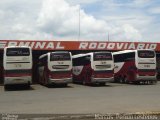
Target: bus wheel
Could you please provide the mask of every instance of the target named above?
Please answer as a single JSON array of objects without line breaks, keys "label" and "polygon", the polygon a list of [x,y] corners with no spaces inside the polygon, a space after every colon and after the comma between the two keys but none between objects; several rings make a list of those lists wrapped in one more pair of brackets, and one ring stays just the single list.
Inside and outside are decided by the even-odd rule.
[{"label": "bus wheel", "polygon": [[142,83],[139,81],[133,81],[134,84],[139,85]]},{"label": "bus wheel", "polygon": [[8,88],[8,85],[4,85],[4,90],[8,90],[9,86]]},{"label": "bus wheel", "polygon": [[46,71],[44,73],[44,85],[47,86],[48,84],[48,79]]},{"label": "bus wheel", "polygon": [[140,82],[143,84],[141,85],[144,85],[148,83],[149,82],[144,81]]},{"label": "bus wheel", "polygon": [[120,84],[121,83],[123,83],[123,78],[121,76],[119,79]]},{"label": "bus wheel", "polygon": [[156,84],[157,83],[156,79],[155,81],[151,81],[151,84]]},{"label": "bus wheel", "polygon": [[124,77],[123,82],[125,83],[129,83],[127,77]]},{"label": "bus wheel", "polygon": [[114,80],[115,83],[119,83],[119,77],[115,77]]},{"label": "bus wheel", "polygon": [[84,85],[87,85],[85,80],[84,79],[82,84]]},{"label": "bus wheel", "polygon": [[30,83],[28,83],[27,85],[26,83],[26,88],[29,89],[30,89]]},{"label": "bus wheel", "polygon": [[157,80],[155,80],[154,83],[157,84]]},{"label": "bus wheel", "polygon": [[68,85],[69,84],[65,83],[64,82],[63,87],[67,87]]},{"label": "bus wheel", "polygon": [[107,84],[104,82],[98,84],[101,86],[105,86]]},{"label": "bus wheel", "polygon": [[77,83],[75,78],[73,78],[72,83]]}]

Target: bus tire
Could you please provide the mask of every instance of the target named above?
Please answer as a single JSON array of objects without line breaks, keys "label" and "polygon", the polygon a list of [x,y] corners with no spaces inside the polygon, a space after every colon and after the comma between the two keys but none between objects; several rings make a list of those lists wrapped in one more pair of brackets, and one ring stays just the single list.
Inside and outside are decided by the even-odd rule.
[{"label": "bus tire", "polygon": [[142,83],[139,81],[133,81],[134,84],[139,85]]},{"label": "bus tire", "polygon": [[153,80],[151,84],[154,84],[152,85],[157,84],[157,80],[154,81]]},{"label": "bus tire", "polygon": [[46,87],[49,83],[48,84],[48,79],[46,71],[44,71],[44,84]]},{"label": "bus tire", "polygon": [[82,84],[84,85],[87,85],[85,80],[84,79]]},{"label": "bus tire", "polygon": [[101,86],[105,86],[107,84],[104,82],[98,84]]},{"label": "bus tire", "polygon": [[119,83],[123,83],[123,77],[119,77]]},{"label": "bus tire", "polygon": [[65,83],[64,82],[63,87],[67,87],[68,85],[69,84]]},{"label": "bus tire", "polygon": [[117,77],[115,77],[114,80],[115,83],[118,83],[119,82],[119,78]]},{"label": "bus tire", "polygon": [[8,85],[4,85],[4,89],[5,91],[8,90],[9,86],[8,88]]},{"label": "bus tire", "polygon": [[123,82],[127,84],[128,83],[130,82],[128,80],[127,77],[124,77]]},{"label": "bus tire", "polygon": [[30,89],[30,83],[28,83],[27,85],[26,83],[26,88],[29,89]]},{"label": "bus tire", "polygon": [[157,80],[155,80],[155,84],[157,84]]}]

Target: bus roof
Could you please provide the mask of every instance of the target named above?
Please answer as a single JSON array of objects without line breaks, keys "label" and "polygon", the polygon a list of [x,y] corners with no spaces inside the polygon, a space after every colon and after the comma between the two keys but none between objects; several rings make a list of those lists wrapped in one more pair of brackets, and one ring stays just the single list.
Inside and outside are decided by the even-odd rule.
[{"label": "bus roof", "polygon": [[52,53],[70,53],[72,52],[64,51],[55,51],[53,52],[49,52],[40,56],[39,59],[43,58],[43,57],[47,56]]},{"label": "bus roof", "polygon": [[48,56],[48,53],[42,55],[38,58],[40,59],[46,56]]},{"label": "bus roof", "polygon": [[31,47],[27,46],[9,46],[4,48],[7,48],[5,49],[10,48],[27,48],[31,49]]},{"label": "bus roof", "polygon": [[93,55],[93,53],[112,53],[108,51],[100,51],[98,52],[93,52],[81,54],[73,55],[72,58],[85,57],[83,56]]},{"label": "bus roof", "polygon": [[126,50],[115,52],[113,52],[113,55],[126,53],[136,52],[140,50],[144,50],[155,51],[152,49],[138,49],[136,50]]},{"label": "bus roof", "polygon": [[84,57],[85,56],[92,55],[94,53],[88,53],[84,54],[81,54],[73,55],[72,58]]},{"label": "bus roof", "polygon": [[53,53],[68,53],[70,51],[53,51],[55,52],[50,52]]}]

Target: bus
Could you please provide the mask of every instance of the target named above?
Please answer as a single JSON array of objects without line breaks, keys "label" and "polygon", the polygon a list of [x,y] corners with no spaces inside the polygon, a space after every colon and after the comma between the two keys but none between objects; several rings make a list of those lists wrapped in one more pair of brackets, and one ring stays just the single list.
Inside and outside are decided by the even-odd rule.
[{"label": "bus", "polygon": [[73,64],[73,82],[78,82],[83,84],[84,85],[94,84],[105,85],[107,81],[108,82],[112,82],[114,79],[114,66],[113,57],[111,52],[107,52],[104,51],[100,52],[93,52],[84,54],[80,54],[72,56]]},{"label": "bus", "polygon": [[67,84],[72,82],[72,65],[71,52],[65,51],[56,51],[54,52],[49,52],[46,54],[40,56],[39,59],[39,68],[38,66],[39,72],[39,82],[42,84],[48,86],[46,85],[59,84],[66,86],[67,86]]},{"label": "bus", "polygon": [[137,50],[127,50],[115,52],[113,54],[115,67],[114,72],[115,76],[115,82],[128,83],[132,82],[137,83],[142,83],[140,82],[147,83],[156,83],[157,81],[156,77],[157,73],[156,68],[156,55],[154,50],[146,49],[141,49]]},{"label": "bus", "polygon": [[160,53],[158,53],[156,54],[157,62],[157,80],[160,80]]},{"label": "bus", "polygon": [[4,86],[6,89],[8,85],[19,84],[26,84],[29,88],[32,81],[32,49],[30,47],[22,46],[9,46],[4,48],[3,62],[4,74]]}]

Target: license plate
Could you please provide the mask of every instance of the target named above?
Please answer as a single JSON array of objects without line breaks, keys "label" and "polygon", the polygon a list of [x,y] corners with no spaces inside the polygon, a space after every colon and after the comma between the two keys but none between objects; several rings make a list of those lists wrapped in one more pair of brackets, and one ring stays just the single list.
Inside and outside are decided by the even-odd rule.
[{"label": "license plate", "polygon": [[144,65],[145,68],[150,68],[150,65]]}]

